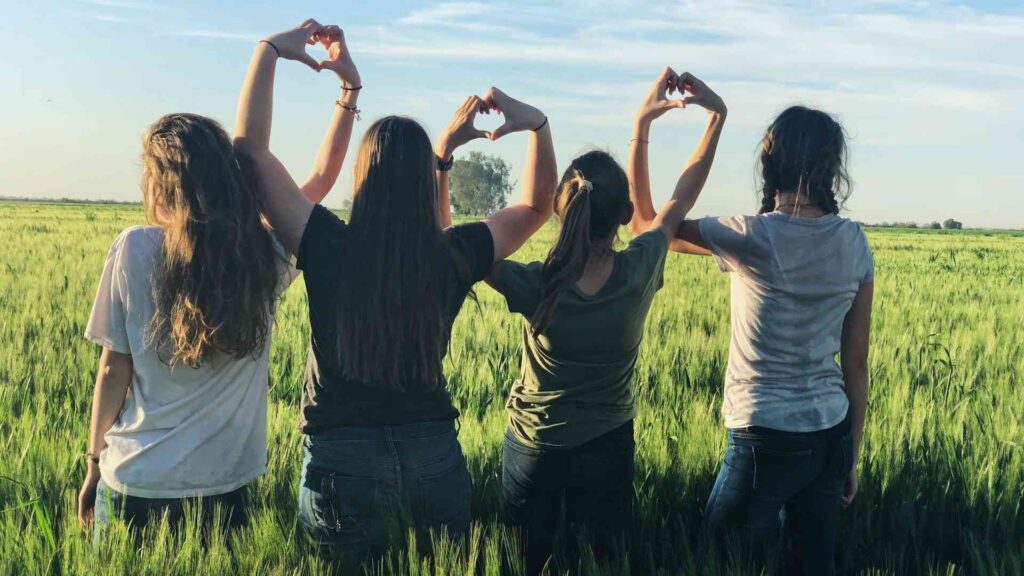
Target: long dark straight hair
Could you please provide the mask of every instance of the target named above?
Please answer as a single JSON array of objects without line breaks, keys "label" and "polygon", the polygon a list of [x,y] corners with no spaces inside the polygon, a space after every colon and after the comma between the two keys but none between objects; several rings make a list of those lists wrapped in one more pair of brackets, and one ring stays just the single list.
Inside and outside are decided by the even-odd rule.
[{"label": "long dark straight hair", "polygon": [[355,181],[349,237],[344,252],[346,268],[352,272],[341,283],[337,302],[339,323],[337,341],[339,367],[349,377],[368,385],[404,390],[409,382],[443,384],[442,362],[447,343],[439,270],[442,254],[447,252],[438,212],[438,191],[435,173],[435,158],[428,134],[415,120],[389,115],[373,123],[363,136],[355,167]]},{"label": "long dark straight hair", "polygon": [[608,153],[601,151],[591,151],[575,159],[564,173],[556,193],[554,209],[562,223],[558,239],[545,260],[542,270],[543,289],[541,301],[531,319],[534,334],[539,334],[549,325],[560,293],[581,277],[594,250],[594,244],[607,239],[617,232],[629,203],[629,182],[626,173]]},{"label": "long dark straight hair", "polygon": [[848,153],[845,130],[833,117],[824,112],[800,106],[792,106],[781,113],[768,128],[762,140],[759,162],[761,170],[761,214],[775,211],[777,193],[796,193],[798,199],[827,213],[838,214],[850,194],[851,182],[847,169]]},{"label": "long dark straight hair", "polygon": [[162,256],[151,280],[156,311],[149,322],[147,340],[162,361],[172,366],[180,362],[196,369],[215,351],[239,358],[261,352],[270,333],[268,310],[273,304],[278,283],[278,255],[247,173],[243,171],[228,135],[215,120],[192,114],[169,114],[156,121],[144,134],[142,188],[147,219],[163,229]]}]

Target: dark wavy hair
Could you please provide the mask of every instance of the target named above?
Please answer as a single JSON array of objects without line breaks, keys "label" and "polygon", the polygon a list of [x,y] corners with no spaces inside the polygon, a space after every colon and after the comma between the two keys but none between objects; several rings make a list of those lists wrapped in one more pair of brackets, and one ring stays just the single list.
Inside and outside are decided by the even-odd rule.
[{"label": "dark wavy hair", "polygon": [[621,166],[605,151],[591,151],[575,159],[565,171],[559,184],[554,202],[554,210],[561,220],[561,229],[555,245],[549,253],[542,267],[542,299],[530,320],[535,335],[541,333],[550,323],[559,294],[567,287],[579,280],[594,249],[594,244],[606,240],[616,233],[630,204],[628,178]]},{"label": "dark wavy hair", "polygon": [[163,228],[162,256],[151,279],[156,310],[149,323],[147,339],[162,361],[172,366],[180,362],[196,369],[215,351],[239,358],[260,353],[270,333],[268,311],[273,304],[278,283],[277,265],[278,255],[249,176],[242,169],[228,135],[216,121],[199,115],[178,113],[162,116],[144,133],[142,186],[147,219]]},{"label": "dark wavy hair", "polygon": [[850,194],[851,180],[847,171],[848,153],[845,131],[838,121],[827,113],[801,106],[792,106],[783,111],[769,126],[762,141],[759,162],[761,173],[761,213],[775,211],[776,197],[779,193],[795,193],[800,201],[816,207],[827,213],[838,214]]},{"label": "dark wavy hair", "polygon": [[389,115],[371,124],[362,139],[354,170],[354,190],[350,227],[344,257],[351,274],[340,284],[337,307],[339,321],[337,344],[338,366],[346,376],[371,386],[403,390],[411,383],[433,387],[444,385],[443,360],[448,346],[440,263],[446,256],[455,262],[458,276],[469,278],[468,264],[450,249],[440,225],[435,155],[428,135],[420,124],[409,118]]}]

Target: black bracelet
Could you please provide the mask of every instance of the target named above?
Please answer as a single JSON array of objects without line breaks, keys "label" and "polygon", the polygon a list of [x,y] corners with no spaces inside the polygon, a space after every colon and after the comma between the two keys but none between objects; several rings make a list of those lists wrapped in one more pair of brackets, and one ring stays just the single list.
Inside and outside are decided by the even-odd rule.
[{"label": "black bracelet", "polygon": [[94,464],[98,465],[100,463],[100,459],[96,456],[95,456],[90,452],[86,452],[85,456],[86,456],[87,460]]},{"label": "black bracelet", "polygon": [[262,40],[257,43],[265,43],[272,47],[279,58],[281,57],[280,51],[279,50],[273,43],[268,40]]},{"label": "black bracelet", "polygon": [[435,155],[437,166],[437,170],[442,173],[450,171],[454,164],[454,154],[447,160],[445,160],[440,157]]},{"label": "black bracelet", "polygon": [[343,91],[357,91],[361,90],[363,86],[361,85],[354,87],[347,87],[343,85],[341,87]]},{"label": "black bracelet", "polygon": [[545,116],[545,118],[543,122],[538,126],[532,130],[532,131],[536,132],[543,128],[548,124],[548,117]]}]

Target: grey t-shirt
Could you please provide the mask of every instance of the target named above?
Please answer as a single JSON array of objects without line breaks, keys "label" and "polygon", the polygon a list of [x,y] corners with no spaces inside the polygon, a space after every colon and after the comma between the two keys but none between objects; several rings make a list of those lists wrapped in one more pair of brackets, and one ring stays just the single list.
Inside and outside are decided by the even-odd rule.
[{"label": "grey t-shirt", "polygon": [[861,285],[874,281],[874,261],[865,235],[857,223],[835,215],[800,219],[777,211],[763,215],[700,219],[700,231],[721,270],[731,274],[731,340],[724,394],[723,415],[727,428],[758,426],[790,432],[808,432],[826,429],[842,422],[849,407],[842,372],[835,356],[840,352],[843,322]]},{"label": "grey t-shirt", "polygon": [[[117,421],[104,436],[108,446],[100,455],[100,473],[107,486],[123,494],[148,498],[174,498],[223,494],[239,488],[266,471],[267,457],[266,439],[269,337],[257,355],[235,358],[216,354],[197,369],[180,364],[170,369],[147,343],[147,327],[155,309],[150,278],[162,254],[163,232],[154,226],[128,228],[116,240],[108,253],[85,338],[116,352],[132,355],[133,380]],[[285,290],[298,273],[279,244],[279,294]],[[273,310],[268,310],[268,321],[272,321]]]}]

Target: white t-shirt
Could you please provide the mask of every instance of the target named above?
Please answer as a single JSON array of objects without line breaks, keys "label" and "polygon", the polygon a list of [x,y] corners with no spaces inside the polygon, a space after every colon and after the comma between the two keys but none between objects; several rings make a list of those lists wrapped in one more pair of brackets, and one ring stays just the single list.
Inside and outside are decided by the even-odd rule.
[{"label": "white t-shirt", "polygon": [[861,285],[874,280],[874,261],[865,234],[857,223],[835,215],[799,219],[777,211],[763,215],[700,219],[700,231],[721,270],[731,274],[731,340],[724,394],[723,415],[727,428],[758,426],[790,432],[810,432],[830,428],[844,420],[848,407],[842,371],[835,357],[840,351],[843,322]]},{"label": "white t-shirt", "polygon": [[[85,337],[112,350],[132,356],[134,372],[130,389],[118,419],[105,436],[107,447],[100,456],[101,477],[110,488],[124,494],[148,498],[174,498],[223,494],[241,487],[266,471],[267,456],[266,437],[269,337],[258,356],[238,359],[217,353],[196,370],[181,363],[170,369],[146,343],[148,324],[155,310],[150,279],[162,252],[163,232],[159,227],[137,226],[122,232],[109,251]],[[281,256],[279,296],[297,275],[292,259],[277,245]],[[274,322],[272,309],[267,321]]]}]

